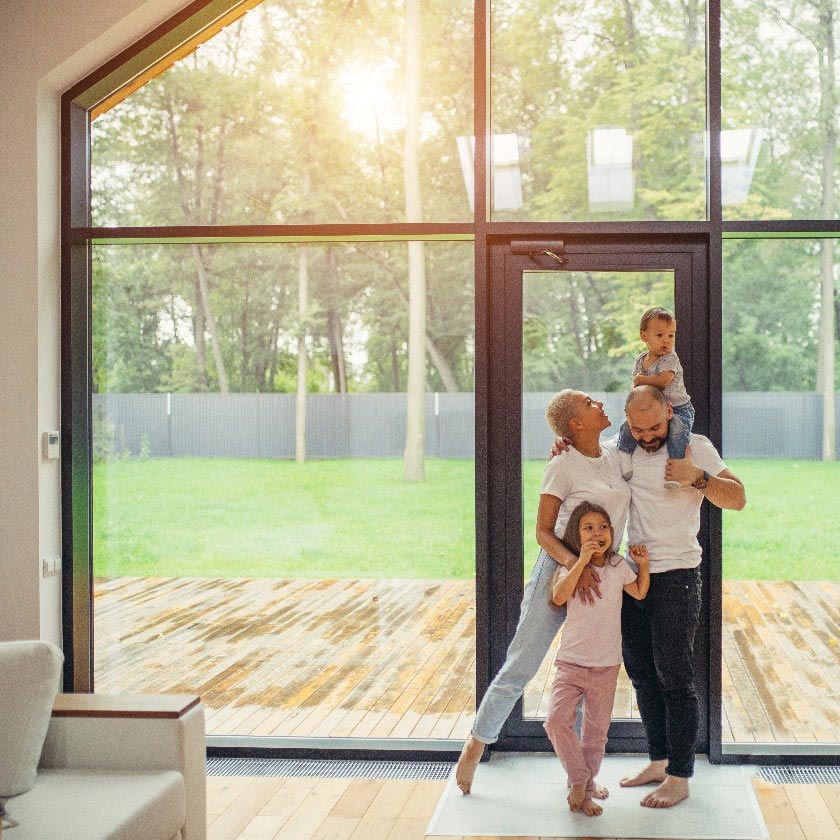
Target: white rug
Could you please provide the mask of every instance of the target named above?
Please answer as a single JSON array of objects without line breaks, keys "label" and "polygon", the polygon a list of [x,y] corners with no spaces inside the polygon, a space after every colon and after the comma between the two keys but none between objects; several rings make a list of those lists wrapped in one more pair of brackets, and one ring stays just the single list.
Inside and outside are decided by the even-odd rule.
[{"label": "white rug", "polygon": [[670,809],[660,810],[641,807],[638,802],[652,787],[620,788],[618,782],[621,777],[638,768],[646,759],[640,756],[609,755],[605,757],[598,780],[610,789],[610,797],[600,803],[604,808],[602,816],[590,817],[568,811],[565,773],[558,759],[549,754],[495,753],[490,761],[479,765],[470,796],[463,796],[455,785],[454,769],[427,830],[430,836],[529,836],[635,838],[686,838],[700,840],[766,840],[769,836],[750,781],[756,772],[756,767],[710,765],[707,760],[698,757],[689,799]]}]

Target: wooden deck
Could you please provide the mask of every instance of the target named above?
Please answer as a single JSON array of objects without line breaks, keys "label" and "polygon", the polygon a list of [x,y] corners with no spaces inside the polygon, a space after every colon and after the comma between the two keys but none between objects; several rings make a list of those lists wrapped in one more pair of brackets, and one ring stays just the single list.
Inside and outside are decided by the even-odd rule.
[{"label": "wooden deck", "polygon": [[[207,706],[207,734],[263,735],[313,737],[466,738],[474,711],[474,593],[472,581],[400,580],[322,580],[119,578],[94,581],[96,691],[199,693]],[[840,680],[840,584],[826,582],[726,582],[724,594],[724,741],[837,741],[840,724],[834,689]],[[551,652],[525,694],[525,710],[528,717],[544,717],[553,668]],[[622,671],[614,717],[635,717],[634,695]]]}]

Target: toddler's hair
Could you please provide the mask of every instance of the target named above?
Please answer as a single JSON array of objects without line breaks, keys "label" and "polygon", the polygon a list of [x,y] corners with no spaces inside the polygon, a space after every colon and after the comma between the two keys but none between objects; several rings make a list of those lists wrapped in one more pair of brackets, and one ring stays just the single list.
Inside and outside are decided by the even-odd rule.
[{"label": "toddler's hair", "polygon": [[577,409],[575,397],[576,393],[573,389],[564,389],[553,396],[546,409],[546,418],[551,429],[559,437],[568,437],[570,432],[568,423],[577,414]]},{"label": "toddler's hair", "polygon": [[668,323],[675,321],[674,315],[666,309],[659,307],[653,307],[646,311],[641,318],[639,327],[640,331],[646,330],[651,322],[655,320],[662,320]]},{"label": "toddler's hair", "polygon": [[[612,548],[614,540],[614,531],[609,514],[603,507],[588,501],[584,501],[577,505],[573,510],[568,521],[561,541],[570,552],[579,558],[582,546],[580,538],[580,522],[583,516],[588,513],[595,513],[603,516],[609,526],[611,534],[610,546],[606,558],[615,566],[621,559],[620,555],[615,555]],[[612,562],[613,555],[618,559]]]}]

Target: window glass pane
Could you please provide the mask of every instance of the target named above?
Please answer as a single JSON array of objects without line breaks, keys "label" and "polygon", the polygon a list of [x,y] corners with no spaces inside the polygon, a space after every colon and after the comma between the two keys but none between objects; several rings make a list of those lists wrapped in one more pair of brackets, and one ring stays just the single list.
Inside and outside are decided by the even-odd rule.
[{"label": "window glass pane", "polygon": [[840,597],[840,521],[836,513],[840,490],[840,463],[836,460],[838,357],[834,305],[823,306],[824,297],[834,302],[831,284],[840,266],[833,240],[730,240],[724,242],[723,337],[723,454],[727,464],[746,484],[748,504],[742,512],[724,512],[723,549],[723,741],[732,743],[771,742],[837,742],[836,691],[840,673],[836,648],[836,607]]},{"label": "window glass pane", "polygon": [[701,220],[706,218],[706,189],[705,4],[702,0],[626,3],[608,0],[586,3],[522,3],[511,0],[493,0],[491,78],[494,193],[494,220]]},{"label": "window glass pane", "polygon": [[[408,401],[409,242],[290,245],[126,245],[94,247],[93,323],[94,666],[97,692],[200,692],[208,709],[208,734],[433,738],[466,738],[474,707],[474,332],[472,243],[410,243],[425,276],[425,383],[417,412]],[[406,477],[406,431],[409,414],[420,422],[418,470]]]},{"label": "window glass pane", "polygon": [[[457,137],[472,137],[472,6],[468,3],[421,3],[418,25],[400,8],[378,2],[358,6],[315,2],[299,8],[277,0],[267,0],[92,121],[92,206],[95,225],[162,225],[432,222],[471,220],[468,194],[459,163]],[[419,29],[417,54],[419,89],[407,94],[408,30]]]},{"label": "window glass pane", "polygon": [[[523,273],[523,510],[524,574],[526,582],[540,550],[536,541],[535,528],[541,481],[553,435],[546,421],[546,407],[553,394],[564,388],[581,389],[603,403],[612,425],[602,433],[602,440],[616,435],[624,418],[624,402],[631,385],[635,357],[645,349],[639,338],[639,319],[650,306],[661,306],[674,312],[674,276],[672,271],[621,272],[565,271]],[[546,718],[555,674],[554,661],[562,630],[549,650],[536,676],[526,686],[523,708],[524,718]],[[622,664],[613,712],[615,719],[639,719],[635,695]]]},{"label": "window glass pane", "polygon": [[837,188],[837,129],[840,106],[836,92],[838,85],[837,44],[840,37],[840,22],[834,2],[810,3],[803,0],[724,0],[722,7],[722,191],[724,219],[838,219]]}]

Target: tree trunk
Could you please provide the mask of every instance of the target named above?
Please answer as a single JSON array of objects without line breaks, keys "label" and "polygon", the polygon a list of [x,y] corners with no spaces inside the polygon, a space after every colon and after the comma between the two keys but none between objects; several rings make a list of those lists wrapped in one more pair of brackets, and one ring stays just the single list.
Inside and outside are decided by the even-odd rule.
[{"label": "tree trunk", "polygon": [[306,314],[308,306],[308,289],[309,275],[308,246],[300,246],[299,261],[298,314],[299,320],[296,407],[296,461],[302,464],[306,459],[306,406],[307,384]]},{"label": "tree trunk", "polygon": [[392,339],[390,348],[391,370],[391,391],[395,393],[400,392],[399,369],[398,349]]},{"label": "tree trunk", "polygon": [[206,273],[200,246],[194,243],[191,247],[196,267],[197,278],[200,296],[211,341],[211,347],[216,368],[220,391],[227,394],[229,390],[227,377],[219,343],[217,326],[210,301]]},{"label": "tree trunk", "polygon": [[[407,406],[407,420],[404,465],[404,477],[406,481],[422,481],[425,477],[424,455],[425,441],[426,289],[423,242],[413,241],[408,243],[409,312]],[[407,222],[422,222],[419,163],[420,84],[420,0],[406,0],[407,42],[406,67],[406,86],[407,116],[404,151],[404,184]]]},{"label": "tree trunk", "polygon": [[347,385],[343,343],[343,331],[340,314],[336,309],[330,308],[327,313],[327,323],[334,387],[335,393],[347,393]]},{"label": "tree trunk", "polygon": [[[820,240],[821,266],[819,335],[817,366],[817,387],[822,392],[823,412],[822,460],[837,460],[835,394],[835,332],[834,239]],[[837,128],[836,124],[837,102],[835,71],[834,0],[824,0],[819,7],[818,49],[820,80],[820,120],[823,138],[821,219],[832,220],[835,212],[834,175],[837,150]]]},{"label": "tree trunk", "polygon": [[426,342],[426,346],[430,359],[440,375],[444,390],[449,393],[458,392],[458,386],[454,374],[451,367],[431,338],[427,335]]},{"label": "tree trunk", "polygon": [[198,370],[198,386],[200,391],[204,392],[208,391],[208,379],[206,355],[206,341],[205,337],[206,321],[198,278],[196,277],[193,282],[195,305],[193,315],[193,330]]}]

